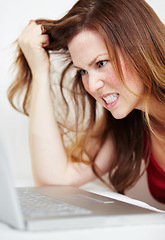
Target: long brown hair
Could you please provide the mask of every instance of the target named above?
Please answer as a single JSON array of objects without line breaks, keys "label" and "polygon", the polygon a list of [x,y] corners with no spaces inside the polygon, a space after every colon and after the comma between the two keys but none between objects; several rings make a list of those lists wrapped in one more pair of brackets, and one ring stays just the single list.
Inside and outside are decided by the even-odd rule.
[{"label": "long brown hair", "polygon": [[[65,77],[69,70],[73,68],[73,64],[68,51],[68,44],[76,34],[85,29],[95,30],[99,32],[105,41],[107,48],[115,70],[121,80],[125,85],[122,72],[118,52],[118,48],[122,52],[134,73],[143,81],[146,92],[145,98],[146,108],[145,113],[134,109],[128,116],[123,119],[118,120],[114,119],[110,112],[104,109],[101,118],[104,123],[104,127],[97,128],[93,134],[93,127],[97,126],[99,120],[96,101],[85,91],[81,78],[78,72],[73,79],[70,91],[74,100],[75,112],[75,127],[76,137],[72,144],[69,154],[71,161],[83,161],[83,156],[88,142],[91,137],[98,137],[100,146],[104,143],[106,136],[110,133],[113,139],[116,153],[109,173],[109,178],[111,183],[116,190],[121,193],[135,184],[140,175],[141,165],[142,158],[147,158],[147,153],[145,150],[144,135],[147,134],[150,140],[149,127],[150,121],[147,109],[148,98],[152,94],[161,102],[164,104],[165,88],[165,29],[163,24],[149,5],[143,0],[79,0],[64,17],[58,20],[52,20],[38,19],[36,22],[43,25],[50,39],[50,45],[45,49],[49,52],[63,54],[67,60],[67,64],[61,75],[60,86],[61,92],[67,108],[67,114],[70,109],[64,93]],[[18,71],[17,77],[8,90],[8,97],[10,102],[17,110],[22,111],[28,115],[28,111],[32,76],[27,62],[20,48],[18,47],[16,63]],[[22,105],[22,109],[18,108],[14,102],[14,97],[24,94]],[[84,160],[85,164],[91,164],[94,172],[97,176],[97,167],[94,162],[97,154],[88,162]],[[58,123],[63,134],[62,127],[62,123]],[[71,129],[64,124],[66,128]],[[88,115],[87,122],[85,120]]]}]

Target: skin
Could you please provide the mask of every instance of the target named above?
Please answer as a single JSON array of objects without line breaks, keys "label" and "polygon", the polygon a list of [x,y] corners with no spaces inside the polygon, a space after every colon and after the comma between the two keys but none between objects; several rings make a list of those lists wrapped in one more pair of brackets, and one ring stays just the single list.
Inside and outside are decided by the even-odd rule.
[{"label": "skin", "polygon": [[[37,24],[32,20],[20,36],[18,42],[30,67],[32,74],[32,88],[30,101],[29,120],[29,140],[30,150],[34,180],[36,185],[59,185],[57,184],[79,186],[95,179],[96,177],[91,168],[91,167],[82,163],[72,163],[68,161],[67,152],[63,144],[57,122],[54,115],[54,108],[51,97],[50,78],[50,63],[49,58],[44,48],[49,44],[49,38],[47,34],[42,35],[41,26]],[[111,164],[110,156],[113,156],[113,144],[110,137],[108,137],[99,152],[96,158],[96,163],[100,169],[99,174],[103,175],[107,172]],[[95,154],[98,149],[98,147],[94,139],[89,142],[87,151],[91,152],[91,154]],[[84,159],[88,160],[88,156],[84,156]]]},{"label": "skin", "polygon": [[[96,177],[90,167],[83,164],[73,164],[67,161],[67,153],[63,145],[57,122],[54,116],[54,109],[51,97],[50,82],[50,63],[49,58],[44,48],[49,44],[49,36],[41,33],[41,26],[31,21],[19,38],[18,42],[32,71],[32,89],[30,106],[29,129],[29,134],[30,150],[32,163],[33,173],[36,185],[45,185],[64,184],[80,186],[94,179]],[[134,109],[138,109],[143,110],[143,100],[139,96],[143,96],[144,88],[142,82],[131,72],[121,53],[120,58],[122,64],[122,68],[126,84],[136,95],[130,92],[117,77],[109,60],[107,50],[104,41],[98,33],[93,31],[83,31],[72,39],[68,46],[73,62],[78,71],[82,74],[82,80],[85,88],[94,98],[111,112],[115,118],[119,119],[124,117]],[[114,152],[113,143],[110,136],[108,136],[98,154],[96,158],[96,163],[100,170],[101,175],[105,174],[110,167]],[[160,109],[160,104],[151,96],[150,103],[151,109],[148,109],[152,115],[156,114],[161,119],[161,123],[165,121],[164,110],[164,105]],[[157,147],[160,145],[157,141],[153,146],[154,157],[159,159],[159,163],[165,170],[164,158],[165,151],[163,147]],[[117,99],[110,104],[106,104],[103,98],[108,94],[117,94]],[[95,140],[91,140],[87,150],[95,155],[95,151],[98,150]],[[153,135],[151,141],[156,141]]]},{"label": "skin", "polygon": [[[144,87],[142,82],[133,74],[129,68],[128,64],[124,60],[124,58],[120,52],[120,60],[122,65],[122,69],[127,86],[133,93],[128,90],[120,80],[116,74],[109,59],[107,49],[104,41],[97,31],[86,30],[81,32],[76,36],[72,40],[68,45],[72,60],[75,66],[82,76],[82,80],[85,88],[89,94],[93,96],[101,105],[109,110],[116,119],[124,118],[126,116],[134,109],[138,109],[142,110],[143,106],[143,99],[137,96],[144,96]],[[106,104],[103,98],[108,95],[112,95],[113,94],[117,94],[118,98],[110,104]]]},{"label": "skin", "polygon": [[[144,101],[142,97],[145,93],[144,85],[142,81],[132,72],[128,64],[125,60],[123,55],[119,52],[122,69],[125,82],[128,88],[122,83],[116,74],[109,60],[107,49],[105,43],[103,39],[98,32],[89,30],[84,30],[74,37],[68,46],[71,56],[74,65],[81,74],[83,83],[86,90],[90,94],[104,107],[111,112],[115,119],[119,119],[123,118],[129,114],[133,109],[144,111]],[[154,121],[152,126],[155,132],[160,136],[165,139],[165,106],[156,100],[155,97],[151,95],[149,102],[149,114],[153,117]],[[158,138],[153,134],[151,134],[152,152],[156,160],[161,168],[165,171],[165,161],[163,157],[165,153],[164,146],[164,141]],[[106,104],[103,97],[108,95],[117,94],[118,96],[116,100],[110,104]]]}]

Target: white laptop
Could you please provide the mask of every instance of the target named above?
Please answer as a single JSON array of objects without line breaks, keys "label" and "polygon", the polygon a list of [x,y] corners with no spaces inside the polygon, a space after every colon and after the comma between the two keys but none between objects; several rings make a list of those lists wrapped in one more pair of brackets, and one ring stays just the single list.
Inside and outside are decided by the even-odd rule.
[{"label": "white laptop", "polygon": [[54,230],[75,229],[97,227],[95,228],[102,227],[138,224],[165,223],[165,214],[156,212],[120,201],[110,198],[88,192],[77,188],[65,186],[52,186],[40,187],[18,188],[13,187],[13,180],[9,163],[1,142],[0,145],[0,217],[0,221],[6,223],[12,227],[21,230],[39,231],[44,230]]}]

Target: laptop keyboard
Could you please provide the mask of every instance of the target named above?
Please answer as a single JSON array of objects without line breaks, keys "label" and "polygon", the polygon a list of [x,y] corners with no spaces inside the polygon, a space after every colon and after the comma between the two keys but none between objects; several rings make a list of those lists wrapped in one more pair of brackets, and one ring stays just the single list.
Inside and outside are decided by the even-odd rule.
[{"label": "laptop keyboard", "polygon": [[63,202],[54,198],[49,197],[33,191],[27,188],[17,188],[18,197],[19,197],[22,210],[24,216],[29,217],[41,218],[44,217],[55,217],[82,215],[86,215],[91,213],[91,211],[71,204]]}]

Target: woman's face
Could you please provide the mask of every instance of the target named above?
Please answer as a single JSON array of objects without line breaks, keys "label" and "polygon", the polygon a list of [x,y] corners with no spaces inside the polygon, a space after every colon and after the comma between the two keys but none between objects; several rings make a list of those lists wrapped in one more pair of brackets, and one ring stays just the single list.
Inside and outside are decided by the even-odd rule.
[{"label": "woman's face", "polygon": [[87,92],[91,95],[104,107],[111,112],[115,119],[119,119],[123,118],[129,114],[133,109],[138,109],[142,110],[143,106],[143,99],[137,96],[144,96],[144,86],[142,82],[132,73],[121,54],[119,54],[122,69],[125,82],[127,86],[133,93],[131,93],[124,85],[115,73],[109,58],[108,52],[104,41],[100,35],[97,31],[88,30],[84,30],[77,35],[72,39],[68,45],[69,51],[71,55],[72,60],[75,67],[80,73],[82,77],[83,84]]}]

